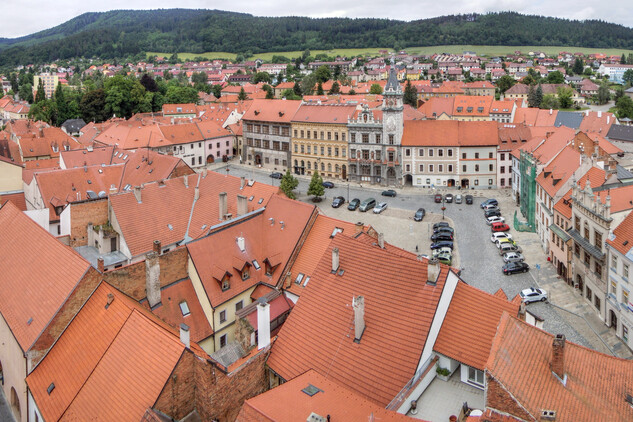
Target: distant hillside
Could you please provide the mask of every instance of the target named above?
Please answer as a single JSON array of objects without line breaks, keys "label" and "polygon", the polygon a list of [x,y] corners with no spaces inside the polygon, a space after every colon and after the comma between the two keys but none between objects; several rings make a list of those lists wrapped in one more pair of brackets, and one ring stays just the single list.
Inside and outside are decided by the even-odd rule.
[{"label": "distant hillside", "polygon": [[575,21],[546,17],[521,15],[513,12],[448,16],[409,22],[384,19],[313,18],[301,17],[257,17],[247,14],[210,10],[169,9],[165,10],[141,11],[120,10],[101,13],[86,13],[54,28],[16,39],[0,39],[0,66],[45,62],[76,57],[122,58],[148,51],[201,53],[211,51],[222,51],[236,53],[251,53],[342,48],[399,47],[466,44],[487,45],[530,45],[633,49],[633,29],[601,21]]}]

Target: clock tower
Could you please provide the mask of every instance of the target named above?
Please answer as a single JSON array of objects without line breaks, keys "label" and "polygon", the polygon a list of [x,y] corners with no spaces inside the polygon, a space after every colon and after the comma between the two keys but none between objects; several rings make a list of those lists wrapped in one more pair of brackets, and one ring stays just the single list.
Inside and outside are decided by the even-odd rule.
[{"label": "clock tower", "polygon": [[403,131],[403,92],[399,82],[398,82],[395,68],[392,65],[389,75],[388,80],[383,93],[383,134],[382,138],[383,150],[383,163],[387,163],[383,166],[383,184],[392,185],[400,185],[402,182],[402,162],[401,143]]}]

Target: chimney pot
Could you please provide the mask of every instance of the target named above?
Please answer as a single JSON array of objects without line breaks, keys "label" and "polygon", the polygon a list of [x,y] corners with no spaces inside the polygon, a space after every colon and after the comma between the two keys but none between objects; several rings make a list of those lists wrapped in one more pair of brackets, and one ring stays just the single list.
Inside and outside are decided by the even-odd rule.
[{"label": "chimney pot", "polygon": [[154,251],[147,254],[145,262],[146,264],[146,293],[149,305],[153,307],[161,302],[160,279],[160,267],[158,255]]},{"label": "chimney pot", "polygon": [[190,348],[190,335],[189,326],[181,322],[180,327],[180,341],[184,344],[186,348]]},{"label": "chimney pot", "polygon": [[98,271],[102,273],[104,272],[104,259],[101,257],[100,256],[97,260],[97,263]]},{"label": "chimney pot", "polygon": [[241,176],[240,181],[240,189],[241,191],[244,187],[246,183],[245,178],[244,176]]},{"label": "chimney pot", "polygon": [[566,339],[564,334],[557,334],[553,340],[552,349],[552,358],[550,364],[550,368],[561,380],[565,380],[565,347]]},{"label": "chimney pot", "polygon": [[361,222],[357,222],[355,226],[355,234],[358,234],[362,232],[364,227],[364,224]]},{"label": "chimney pot", "polygon": [[153,252],[159,255],[160,255],[161,251],[161,241],[159,240],[154,240],[153,245]]},{"label": "chimney pot", "polygon": [[339,265],[339,249],[337,248],[333,248],[332,251],[332,273],[336,273],[338,271]]},{"label": "chimney pot", "polygon": [[[237,216],[245,215],[248,211],[248,205],[247,196],[237,194]],[[244,180],[243,177],[242,180]]]},{"label": "chimney pot", "polygon": [[428,272],[427,283],[430,284],[435,285],[437,282],[438,277],[439,279],[440,269],[439,260],[436,258],[432,258],[428,260],[427,271]]},{"label": "chimney pot", "polygon": [[258,299],[257,310],[258,339],[258,350],[267,347],[270,343],[270,306],[264,297]]},{"label": "chimney pot", "polygon": [[135,186],[134,189],[134,195],[137,201],[137,203],[142,203],[141,188],[140,186]]},{"label": "chimney pot", "polygon": [[194,200],[198,200],[200,195],[199,188],[200,187],[196,186],[194,192]]},{"label": "chimney pot", "polygon": [[223,220],[224,216],[229,213],[228,212],[228,207],[227,194],[226,192],[223,192],[219,193],[219,220]]},{"label": "chimney pot", "polygon": [[380,248],[384,249],[384,233],[379,233],[378,236],[378,244]]},{"label": "chimney pot", "polygon": [[114,295],[112,293],[108,293],[107,296],[107,304],[108,306],[112,303],[114,299]]},{"label": "chimney pot", "polygon": [[364,296],[359,296],[354,298],[353,299],[354,320],[355,336],[354,341],[359,343],[365,329],[364,312]]}]

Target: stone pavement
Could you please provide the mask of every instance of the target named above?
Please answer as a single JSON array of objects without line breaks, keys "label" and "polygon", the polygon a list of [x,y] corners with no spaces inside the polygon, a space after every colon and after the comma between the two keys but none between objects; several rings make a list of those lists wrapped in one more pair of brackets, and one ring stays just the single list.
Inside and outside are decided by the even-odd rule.
[{"label": "stone pavement", "polygon": [[2,388],[0,388],[0,421],[5,422],[15,422],[15,420],[10,406],[5,396]]}]

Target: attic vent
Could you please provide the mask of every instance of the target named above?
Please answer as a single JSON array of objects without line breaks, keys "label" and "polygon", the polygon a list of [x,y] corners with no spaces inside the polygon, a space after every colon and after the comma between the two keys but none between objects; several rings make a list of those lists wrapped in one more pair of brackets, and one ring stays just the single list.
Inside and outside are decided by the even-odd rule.
[{"label": "attic vent", "polygon": [[556,419],[556,411],[554,410],[542,410],[541,413],[541,421],[555,421]]},{"label": "attic vent", "polygon": [[87,183],[90,184],[92,183],[91,180],[87,180]]},{"label": "attic vent", "polygon": [[306,422],[326,422],[327,420],[326,418],[317,414],[313,412],[308,416]]},{"label": "attic vent", "polygon": [[47,392],[49,396],[55,388],[55,384],[53,383],[52,383],[48,386],[47,391]]},{"label": "attic vent", "polygon": [[33,318],[32,317],[28,319],[27,324],[28,325],[29,325],[33,322]]},{"label": "attic vent", "polygon": [[623,242],[623,246],[624,246],[628,245],[629,241],[627,240]]},{"label": "attic vent", "polygon": [[282,117],[285,113],[282,111],[279,112],[279,117]]},{"label": "attic vent", "polygon": [[311,384],[308,384],[308,386],[301,390],[303,392],[309,396],[311,397],[318,393],[319,392],[324,392]]}]

